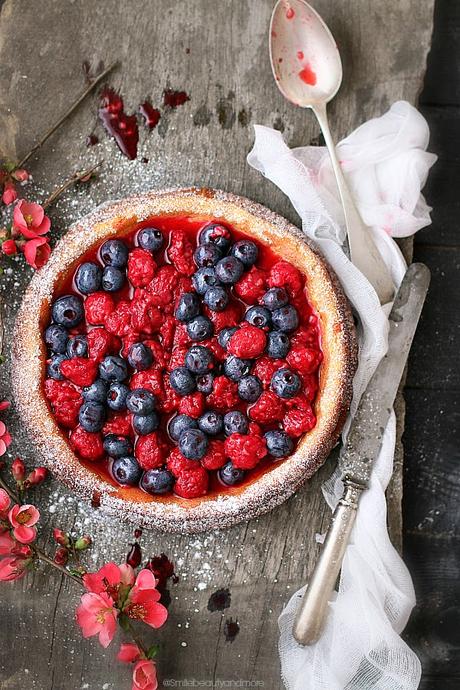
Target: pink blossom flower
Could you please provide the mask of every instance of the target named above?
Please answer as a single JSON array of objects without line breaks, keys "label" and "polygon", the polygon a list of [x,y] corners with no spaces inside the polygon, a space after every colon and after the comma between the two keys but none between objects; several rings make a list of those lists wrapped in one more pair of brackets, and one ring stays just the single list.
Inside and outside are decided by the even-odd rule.
[{"label": "pink blossom flower", "polygon": [[34,526],[38,521],[40,517],[40,513],[35,506],[28,504],[21,505],[15,504],[10,510],[8,514],[8,518],[13,528],[13,535],[15,539],[23,544],[28,544],[35,540],[37,531]]},{"label": "pink blossom flower", "polygon": [[101,567],[97,573],[88,573],[83,576],[83,582],[86,589],[90,592],[96,593],[107,592],[116,599],[117,593],[120,585],[130,586],[134,583],[135,577],[133,569],[129,566],[125,564],[119,566],[113,562],[110,562]]},{"label": "pink blossom flower", "polygon": [[31,239],[26,242],[24,248],[24,255],[28,264],[35,269],[38,269],[45,265],[48,260],[51,253],[51,249],[46,237],[37,237],[37,238]]},{"label": "pink blossom flower", "polygon": [[0,420],[0,456],[4,455],[8,447],[11,443],[12,439],[7,429],[5,424]]},{"label": "pink blossom flower", "polygon": [[136,663],[133,673],[133,681],[132,690],[157,690],[158,684],[155,665],[153,661],[146,659],[142,659]]},{"label": "pink blossom flower", "polygon": [[116,622],[119,611],[114,607],[114,602],[112,598],[104,592],[97,594],[93,592],[89,592],[84,594],[81,598],[81,602],[76,611],[76,615],[77,621],[82,631],[83,636],[87,638],[98,634],[100,644],[105,648],[111,643],[116,631]]},{"label": "pink blossom flower", "polygon": [[48,470],[44,467],[39,467],[33,469],[26,478],[25,483],[26,487],[28,487],[42,483],[48,475]]},{"label": "pink blossom flower", "polygon": [[2,251],[5,255],[10,255],[8,256],[15,255],[17,252],[17,246],[15,240],[11,239],[7,239],[2,243],[1,247]]},{"label": "pink blossom flower", "polygon": [[0,555],[3,556],[12,554],[17,544],[17,543],[12,537],[9,531],[7,530],[0,534]]},{"label": "pink blossom flower", "polygon": [[156,580],[151,570],[143,569],[138,574],[134,585],[129,593],[126,605],[125,604],[124,611],[130,618],[140,620],[155,628],[161,627],[167,619],[168,614],[167,610],[162,604],[158,603],[161,596],[159,591],[156,588]]},{"label": "pink blossom flower", "polygon": [[0,488],[0,518],[5,518],[7,517],[11,501],[9,496],[7,492],[2,488]]},{"label": "pink blossom flower", "polygon": [[133,643],[125,643],[121,644],[120,649],[117,655],[117,659],[125,663],[132,663],[140,658],[140,651],[137,645]]},{"label": "pink blossom flower", "polygon": [[2,198],[2,200],[5,205],[9,205],[14,202],[17,198],[17,192],[13,180],[7,180],[4,184]]},{"label": "pink blossom flower", "polygon": [[39,204],[32,202],[28,202],[22,199],[15,206],[13,214],[13,228],[19,232],[27,239],[34,239],[49,232],[51,223],[49,218],[45,214],[43,207]]},{"label": "pink blossom flower", "polygon": [[19,579],[24,576],[26,569],[30,562],[30,558],[26,558],[22,555],[8,556],[0,560],[0,581],[11,581]]}]

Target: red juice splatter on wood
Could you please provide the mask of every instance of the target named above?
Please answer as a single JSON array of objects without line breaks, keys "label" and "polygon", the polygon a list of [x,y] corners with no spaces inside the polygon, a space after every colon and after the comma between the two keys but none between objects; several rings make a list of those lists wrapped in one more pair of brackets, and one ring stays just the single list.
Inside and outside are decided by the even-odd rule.
[{"label": "red juice splatter on wood", "polygon": [[127,115],[124,111],[124,105],[123,100],[120,95],[110,88],[105,88],[101,95],[101,104],[98,111],[98,115],[105,129],[115,140],[122,153],[132,160],[136,158],[137,154],[137,147],[139,136],[137,120],[135,115]]},{"label": "red juice splatter on wood", "polygon": [[316,73],[313,71],[309,65],[307,65],[297,74],[303,82],[309,85],[315,85],[317,81]]},{"label": "red juice splatter on wood", "polygon": [[297,50],[297,57],[299,60],[303,60],[304,59],[304,55],[303,51],[299,50],[298,52]]},{"label": "red juice splatter on wood", "polygon": [[88,147],[93,146],[99,143],[99,138],[94,134],[90,134],[86,139],[86,144]]},{"label": "red juice splatter on wood", "polygon": [[154,129],[158,123],[161,116],[159,110],[153,107],[150,102],[146,101],[139,106],[139,110],[143,118],[144,118],[145,124],[149,129]]},{"label": "red juice splatter on wood", "polygon": [[182,91],[170,89],[165,89],[163,93],[163,101],[164,105],[173,108],[175,108],[186,103],[190,98],[185,91]]}]

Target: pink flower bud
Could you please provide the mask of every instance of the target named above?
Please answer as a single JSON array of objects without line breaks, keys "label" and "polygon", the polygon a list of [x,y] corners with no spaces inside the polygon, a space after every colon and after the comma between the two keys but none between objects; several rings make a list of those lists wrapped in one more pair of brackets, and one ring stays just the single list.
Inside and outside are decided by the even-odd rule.
[{"label": "pink flower bud", "polygon": [[25,466],[22,460],[18,456],[13,462],[11,466],[11,471],[12,475],[16,482],[20,483],[24,480],[25,474]]},{"label": "pink flower bud", "polygon": [[17,247],[15,241],[12,239],[8,239],[3,242],[1,246],[2,252],[6,255],[15,255],[17,252]]},{"label": "pink flower bud", "polygon": [[28,487],[42,483],[47,476],[48,472],[45,467],[38,467],[31,471],[25,481],[26,487]]},{"label": "pink flower bud", "polygon": [[29,178],[29,174],[27,170],[23,169],[17,169],[12,173],[12,177],[18,181],[23,182],[23,181],[27,181]]},{"label": "pink flower bud", "polygon": [[53,536],[56,542],[60,545],[64,547],[69,547],[71,542],[70,539],[70,535],[67,533],[63,531],[58,528],[54,528],[53,531]]},{"label": "pink flower bud", "polygon": [[92,540],[90,536],[86,535],[80,537],[75,541],[74,546],[75,549],[80,551],[85,550],[91,546],[92,544]]},{"label": "pink flower bud", "polygon": [[68,549],[62,546],[61,546],[56,549],[56,550],[54,558],[54,562],[59,565],[63,566],[67,563],[69,555]]}]

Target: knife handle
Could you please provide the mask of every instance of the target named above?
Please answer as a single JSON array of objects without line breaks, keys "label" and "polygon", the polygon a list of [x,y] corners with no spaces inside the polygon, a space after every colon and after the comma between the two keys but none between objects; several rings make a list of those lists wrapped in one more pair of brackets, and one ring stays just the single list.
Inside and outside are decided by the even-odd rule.
[{"label": "knife handle", "polygon": [[319,557],[309,582],[308,587],[303,596],[296,614],[293,629],[293,636],[300,645],[310,645],[317,641],[321,634],[325,622],[328,604],[341,568],[342,562],[352,528],[354,524],[359,500],[362,491],[365,486],[344,480],[345,487],[343,496],[339,501],[332,517],[332,521],[328,531]]}]

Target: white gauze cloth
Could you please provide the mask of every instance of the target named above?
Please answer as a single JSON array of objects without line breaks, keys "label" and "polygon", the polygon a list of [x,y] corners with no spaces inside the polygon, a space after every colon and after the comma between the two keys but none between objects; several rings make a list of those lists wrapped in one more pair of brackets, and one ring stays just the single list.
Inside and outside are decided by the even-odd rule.
[{"label": "white gauze cloth", "polygon": [[[280,638],[279,648],[283,680],[287,690],[412,690],[418,687],[421,672],[419,660],[400,637],[415,603],[415,596],[410,575],[389,539],[387,528],[385,490],[392,474],[395,443],[395,418],[393,413],[385,431],[382,448],[367,491],[362,494],[355,524],[343,563],[338,590],[330,606],[324,633],[316,644],[305,648],[297,644],[292,635],[294,615],[305,588],[294,594],[279,618]],[[384,115],[366,122],[338,145],[338,155],[362,216],[391,272],[396,288],[400,283],[407,267],[393,238],[408,236],[430,223],[430,210],[421,193],[428,171],[437,158],[426,151],[429,137],[427,122],[410,103],[399,101]],[[362,394],[387,347],[389,305],[381,307],[373,288],[342,251],[345,234],[343,214],[327,150],[323,147],[304,147],[290,150],[277,130],[255,125],[255,144],[248,156],[248,163],[273,182],[288,196],[302,221],[302,228],[333,267],[359,319],[358,331],[360,350],[358,370],[354,380],[354,397],[345,429],[345,435]],[[322,488],[325,498],[333,511],[344,489],[337,470]]]}]

